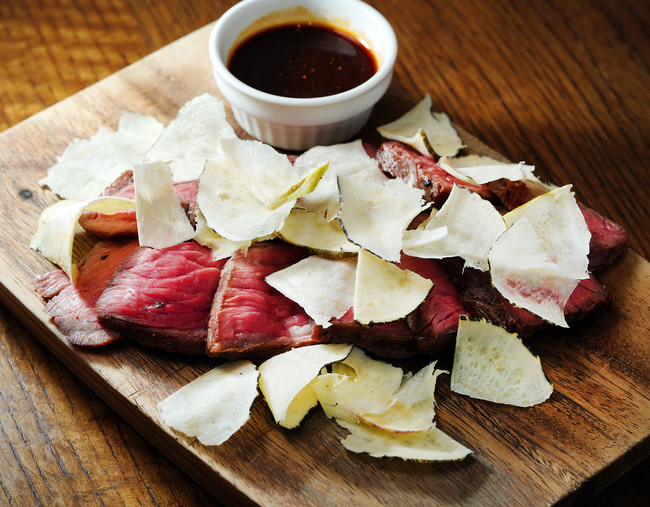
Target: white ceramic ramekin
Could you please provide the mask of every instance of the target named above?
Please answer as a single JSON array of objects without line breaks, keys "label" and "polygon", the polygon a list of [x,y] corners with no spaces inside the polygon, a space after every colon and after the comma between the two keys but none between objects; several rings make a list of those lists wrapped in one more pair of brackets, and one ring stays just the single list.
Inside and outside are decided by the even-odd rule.
[{"label": "white ceramic ramekin", "polygon": [[[221,16],[212,30],[209,41],[209,53],[217,86],[224,97],[230,104],[236,119],[243,129],[252,136],[276,147],[289,150],[304,150],[316,145],[328,145],[348,140],[358,132],[368,120],[373,107],[386,91],[390,83],[397,54],[397,40],[392,27],[376,9],[359,0],[244,0],[234,6]],[[326,23],[350,33],[366,44],[377,58],[378,70],[369,80],[354,88],[338,94],[316,98],[293,98],[278,96],[256,90],[237,79],[227,68],[227,61],[232,48],[247,36],[274,24],[296,21],[305,22],[305,10],[309,11],[310,19]]]}]

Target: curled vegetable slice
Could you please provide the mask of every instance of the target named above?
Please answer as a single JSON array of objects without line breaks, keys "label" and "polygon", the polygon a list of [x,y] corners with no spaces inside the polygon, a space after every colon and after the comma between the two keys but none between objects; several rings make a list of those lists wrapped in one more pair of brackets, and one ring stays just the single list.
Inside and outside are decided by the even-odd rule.
[{"label": "curled vegetable slice", "polygon": [[140,245],[158,249],[170,247],[191,239],[195,236],[195,231],[188,218],[173,187],[172,172],[168,164],[158,162],[156,163],[140,164],[135,166],[133,171],[136,196],[136,213],[139,241]]},{"label": "curled vegetable slice", "polygon": [[102,193],[104,189],[135,164],[142,162],[145,155],[163,131],[164,125],[153,117],[130,111],[122,111],[116,132],[102,127],[89,139],[74,139],[67,147],[56,163],[48,169],[47,176],[38,182],[45,185],[62,198],[79,200],[95,198]]},{"label": "curled vegetable slice", "polygon": [[406,433],[388,432],[365,424],[352,424],[345,421],[336,421],[351,433],[341,441],[343,446],[350,451],[358,453],[366,453],[374,457],[394,457],[406,460],[429,461],[454,461],[463,459],[473,451],[467,448],[437,428],[433,428],[422,432]]},{"label": "curled vegetable slice", "polygon": [[424,155],[431,155],[429,147],[433,149],[438,156],[454,156],[463,146],[462,141],[446,114],[432,112],[432,104],[431,97],[427,94],[418,104],[397,120],[381,126],[377,130],[385,138],[402,142],[411,146]]},{"label": "curled vegetable slice", "polygon": [[236,138],[234,131],[226,119],[224,105],[216,96],[205,93],[189,100],[181,107],[176,116],[164,129],[161,135],[145,156],[143,162],[155,162],[162,161],[169,162],[172,168],[174,182],[193,180],[199,176],[207,159],[219,159],[224,155],[219,142],[225,138]]},{"label": "curled vegetable slice", "polygon": [[115,197],[105,196],[99,198],[81,201],[69,199],[59,201],[43,210],[39,218],[37,229],[30,242],[30,248],[38,250],[49,260],[60,267],[68,276],[72,283],[76,281],[78,274],[78,269],[73,259],[74,241],[79,219],[82,213],[87,210],[107,214],[133,209],[135,205],[134,200]]},{"label": "curled vegetable slice", "polygon": [[356,266],[356,259],[327,259],[316,256],[310,256],[288,267],[270,274],[265,278],[266,282],[287,297],[300,305],[315,323],[324,327],[329,327],[331,318],[338,318],[345,314],[354,304],[354,286]]},{"label": "curled vegetable slice", "polygon": [[205,445],[219,445],[226,441],[248,421],[252,404],[257,396],[258,372],[254,364],[246,360],[239,360],[222,364],[202,375],[180,389],[158,404],[158,409],[165,424],[191,437],[197,437],[199,441]]},{"label": "curled vegetable slice", "polygon": [[359,253],[356,273],[354,299],[354,319],[362,324],[389,322],[401,319],[417,308],[428,295],[434,284],[429,280],[410,270],[402,269],[396,265],[384,260],[362,249]]},{"label": "curled vegetable slice", "polygon": [[382,183],[371,182],[353,177],[338,177],[341,208],[339,214],[339,220],[346,235],[350,241],[388,261],[399,262],[403,232],[414,218],[429,205],[423,201],[423,191],[412,187],[400,179],[389,180]]},{"label": "curled vegetable slice", "polygon": [[281,229],[295,202],[290,201],[274,209],[269,208],[254,195],[240,178],[235,169],[226,159],[216,161],[208,160],[198,182],[197,203],[206,220],[209,227],[221,236],[236,242],[255,240],[273,233]]},{"label": "curled vegetable slice", "polygon": [[273,357],[261,364],[259,368],[260,377],[259,382],[260,389],[266,400],[277,423],[287,428],[296,428],[305,416],[318,402],[312,383],[322,368],[333,362],[343,360],[349,353],[353,346],[344,344],[318,344],[309,346],[296,348]]}]

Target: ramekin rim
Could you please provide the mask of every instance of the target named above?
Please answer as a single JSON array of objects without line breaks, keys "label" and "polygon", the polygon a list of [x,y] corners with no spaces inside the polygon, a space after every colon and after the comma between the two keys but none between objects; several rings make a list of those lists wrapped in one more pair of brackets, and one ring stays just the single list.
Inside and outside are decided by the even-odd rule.
[{"label": "ramekin rim", "polygon": [[397,39],[393,28],[383,15],[372,6],[360,0],[347,0],[351,2],[361,4],[371,12],[385,28],[386,32],[388,50],[386,54],[382,54],[383,60],[376,73],[364,82],[353,88],[340,93],[326,96],[309,98],[287,97],[276,95],[261,91],[241,81],[231,73],[217,51],[217,39],[220,30],[229,20],[241,8],[242,4],[260,2],[264,0],[246,0],[233,6],[216,21],[209,36],[209,55],[214,71],[233,88],[244,95],[261,102],[269,103],[277,106],[296,107],[316,107],[342,103],[356,98],[371,90],[378,85],[392,72],[397,56]]}]

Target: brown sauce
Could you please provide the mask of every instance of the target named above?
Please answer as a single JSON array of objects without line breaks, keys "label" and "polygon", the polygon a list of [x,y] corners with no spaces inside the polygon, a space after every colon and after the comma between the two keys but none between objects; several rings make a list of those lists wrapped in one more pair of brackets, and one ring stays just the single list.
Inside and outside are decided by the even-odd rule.
[{"label": "brown sauce", "polygon": [[274,26],[250,37],[237,46],[229,58],[228,69],[241,81],[258,90],[280,96],[300,98],[322,97],[339,93],[353,88],[368,80],[377,70],[377,62],[371,51],[352,36],[329,26],[309,23]]}]

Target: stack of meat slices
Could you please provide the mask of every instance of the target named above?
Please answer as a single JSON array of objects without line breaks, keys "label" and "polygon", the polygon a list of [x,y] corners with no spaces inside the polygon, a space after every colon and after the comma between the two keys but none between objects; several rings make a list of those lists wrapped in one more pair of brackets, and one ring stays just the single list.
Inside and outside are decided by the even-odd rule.
[{"label": "stack of meat slices", "polygon": [[[159,250],[138,246],[134,210],[109,216],[87,211],[79,221],[82,226],[102,239],[80,265],[78,282],[73,286],[61,270],[54,271],[36,278],[36,290],[48,301],[46,311],[71,343],[85,347],[101,347],[125,337],[147,346],[184,354],[205,354],[222,357],[264,357],[298,346],[322,342],[353,343],[380,357],[393,359],[433,353],[453,344],[460,314],[484,318],[524,337],[548,327],[548,323],[526,310],[512,305],[492,285],[489,273],[465,266],[459,259],[434,260],[402,256],[401,266],[433,281],[434,288],[424,302],[406,318],[395,322],[365,326],[355,321],[353,308],[326,328],[316,325],[303,309],[267,284],[265,277],[310,255],[307,249],[287,244],[277,239],[258,243],[226,259],[214,260],[209,249],[192,241]],[[440,208],[455,183],[490,200],[505,213],[547,190],[542,186],[503,179],[483,185],[470,185],[449,175],[435,161],[398,142],[390,141],[382,144],[375,153],[379,166],[387,175],[405,180],[425,191],[425,198]],[[596,212],[580,205],[591,235],[589,260],[591,273],[595,273],[623,258],[630,238],[624,229]],[[579,284],[566,305],[565,314],[569,323],[611,302],[610,294],[593,275]],[[196,181],[175,185],[178,194],[191,221],[196,210]],[[132,173],[126,173],[104,192],[108,195],[133,197]]]}]

